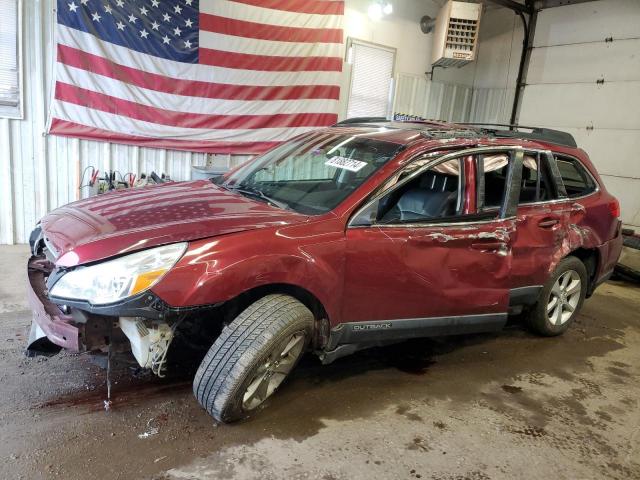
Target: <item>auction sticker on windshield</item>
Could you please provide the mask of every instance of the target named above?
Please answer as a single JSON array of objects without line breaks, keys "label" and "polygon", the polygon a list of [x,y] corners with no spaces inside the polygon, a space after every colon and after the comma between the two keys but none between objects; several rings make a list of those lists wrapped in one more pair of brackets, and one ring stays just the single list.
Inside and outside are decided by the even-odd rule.
[{"label": "auction sticker on windshield", "polygon": [[329,160],[325,162],[325,165],[337,168],[345,169],[353,172],[357,172],[366,166],[368,163],[356,160],[355,160],[344,157],[338,156],[334,156]]}]

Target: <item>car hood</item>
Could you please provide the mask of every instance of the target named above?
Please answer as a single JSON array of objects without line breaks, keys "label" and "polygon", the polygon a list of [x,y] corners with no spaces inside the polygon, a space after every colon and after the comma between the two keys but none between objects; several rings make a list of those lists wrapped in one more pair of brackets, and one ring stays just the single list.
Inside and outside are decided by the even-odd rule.
[{"label": "car hood", "polygon": [[41,220],[40,225],[47,244],[57,258],[57,266],[73,266],[159,245],[273,226],[281,226],[304,222],[308,217],[294,212],[273,207],[265,203],[248,198],[214,185],[208,180],[177,182],[112,192],[75,202],[54,210]]}]

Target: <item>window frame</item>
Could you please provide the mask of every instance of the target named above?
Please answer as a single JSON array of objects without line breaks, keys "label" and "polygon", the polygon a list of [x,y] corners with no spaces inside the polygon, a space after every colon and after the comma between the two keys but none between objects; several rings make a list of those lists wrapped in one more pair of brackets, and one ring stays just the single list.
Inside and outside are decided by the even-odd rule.
[{"label": "window frame", "polygon": [[[557,182],[560,182],[565,193],[565,200],[576,200],[588,197],[599,192],[601,188],[599,183],[591,172],[583,163],[579,158],[568,154],[550,152],[554,162],[551,162],[556,169],[557,173]],[[557,163],[558,160],[570,161],[578,165],[578,171],[582,170],[582,173],[586,174],[589,179],[593,182],[594,188],[591,192],[575,197],[570,197],[566,192],[566,188],[564,184],[564,180],[561,175]]]},{"label": "window frame", "polygon": [[[519,187],[522,170],[522,161],[525,149],[520,146],[496,146],[494,147],[479,147],[459,150],[446,154],[441,152],[423,153],[417,155],[399,169],[390,174],[370,196],[362,202],[360,207],[356,208],[347,223],[347,228],[368,228],[374,226],[382,228],[418,228],[460,226],[500,222],[511,218],[515,218],[518,205]],[[386,223],[382,224],[367,218],[370,208],[385,196],[413,180],[432,167],[450,160],[473,155],[497,152],[507,152],[510,156],[510,165],[505,194],[497,215],[490,218],[478,218],[486,215],[487,212],[478,212],[463,214],[458,217],[448,217],[438,221],[431,220],[420,222]],[[428,159],[433,158],[404,178],[398,181],[389,188],[383,188],[391,179],[399,175],[417,161]],[[514,184],[518,184],[518,188],[513,188]]]},{"label": "window frame", "polygon": [[[463,155],[432,164],[430,167],[420,171],[422,172],[411,180],[417,179],[423,174],[428,172],[432,168],[436,166],[453,160],[458,162],[460,171],[458,177],[458,188],[456,198],[456,214],[445,217],[441,217],[419,220],[402,221],[400,220],[388,223],[383,223],[377,220],[372,223],[378,226],[397,225],[435,223],[439,224],[448,223],[449,220],[457,218],[466,217],[470,215],[461,213],[464,207],[464,197],[466,185],[466,179],[464,155]],[[401,186],[399,181],[393,187],[388,189],[386,193],[379,198],[378,202],[410,182],[403,182]]]},{"label": "window frame", "polygon": [[[547,173],[550,174],[546,180],[548,180],[550,186],[556,191],[553,192],[557,198],[546,200],[540,200],[518,203],[518,206],[526,206],[553,203],[566,200],[568,197],[562,181],[559,172],[553,153],[549,150],[525,150],[525,154],[534,154],[538,160],[538,166],[539,170],[538,175],[538,184],[542,174],[541,164],[543,161],[548,169]],[[540,194],[537,189],[536,197]],[[539,190],[539,185],[536,186]]]},{"label": "window frame", "polygon": [[17,15],[16,42],[17,68],[18,106],[0,105],[0,119],[9,119],[20,120],[24,119],[24,96],[23,53],[23,0],[15,0],[17,9]]},{"label": "window frame", "polygon": [[398,49],[393,47],[352,37],[347,37],[344,58],[344,63],[349,65],[348,92],[344,101],[343,114],[344,118],[348,118],[349,107],[353,90],[354,74],[354,64],[349,62],[350,52],[354,44],[357,44],[368,47],[387,51],[393,54],[393,62],[390,80],[390,84],[387,101],[387,117],[391,114],[393,107],[393,101],[395,97],[395,78],[397,63],[397,55]]}]

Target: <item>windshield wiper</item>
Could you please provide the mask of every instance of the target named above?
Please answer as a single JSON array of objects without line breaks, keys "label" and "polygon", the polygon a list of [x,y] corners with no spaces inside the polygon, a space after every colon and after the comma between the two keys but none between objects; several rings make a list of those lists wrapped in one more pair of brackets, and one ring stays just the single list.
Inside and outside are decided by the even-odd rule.
[{"label": "windshield wiper", "polygon": [[224,186],[228,189],[246,195],[258,198],[272,205],[285,210],[290,210],[289,205],[281,201],[272,198],[268,196],[262,191],[252,186],[244,184],[240,184],[234,187]]}]

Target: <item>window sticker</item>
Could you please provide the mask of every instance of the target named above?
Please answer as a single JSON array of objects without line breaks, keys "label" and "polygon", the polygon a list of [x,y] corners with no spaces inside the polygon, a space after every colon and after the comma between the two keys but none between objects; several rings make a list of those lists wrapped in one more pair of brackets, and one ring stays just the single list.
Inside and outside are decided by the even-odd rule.
[{"label": "window sticker", "polygon": [[355,160],[340,156],[335,156],[325,162],[325,165],[328,166],[348,170],[353,172],[357,172],[366,166],[368,164],[365,162]]}]

